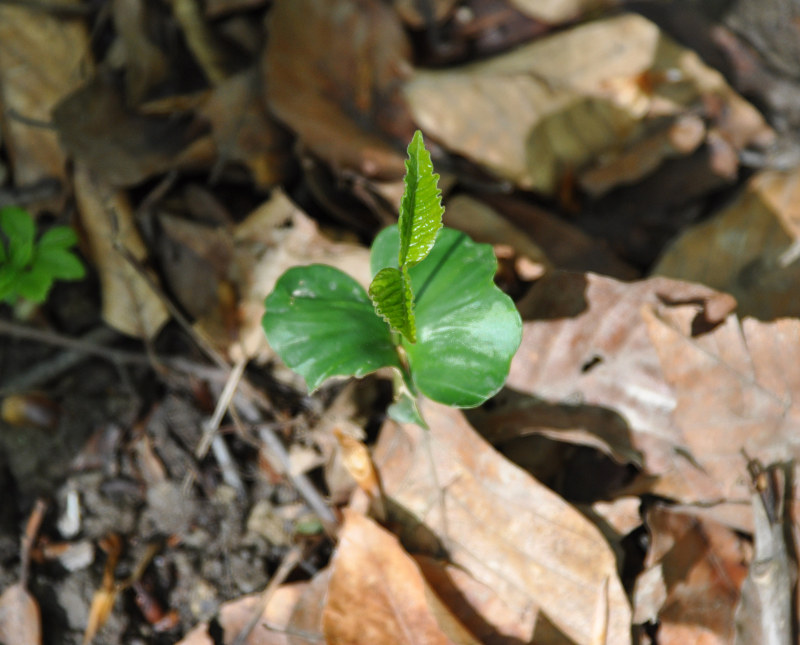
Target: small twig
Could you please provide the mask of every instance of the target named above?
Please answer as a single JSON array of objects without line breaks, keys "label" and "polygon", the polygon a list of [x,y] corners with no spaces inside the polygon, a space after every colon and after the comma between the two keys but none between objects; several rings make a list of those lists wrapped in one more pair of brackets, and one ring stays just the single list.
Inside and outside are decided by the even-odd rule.
[{"label": "small twig", "polygon": [[328,535],[335,535],[338,523],[332,511],[322,498],[308,478],[302,473],[295,474],[292,472],[290,458],[288,453],[280,440],[269,425],[263,424],[258,426],[258,435],[271,453],[279,462],[284,470],[284,475],[290,479],[294,487],[318,517]]},{"label": "small twig", "polygon": [[243,374],[247,361],[246,359],[241,359],[235,365],[231,371],[227,381],[220,395],[215,409],[211,419],[204,426],[204,432],[202,437],[195,450],[195,457],[202,460],[206,455],[215,433],[219,427],[222,420],[230,405]]},{"label": "small twig", "polygon": [[21,542],[20,557],[21,561],[20,584],[23,588],[27,586],[30,562],[30,553],[37,535],[47,507],[46,502],[40,498],[36,502],[33,510],[28,520]]}]

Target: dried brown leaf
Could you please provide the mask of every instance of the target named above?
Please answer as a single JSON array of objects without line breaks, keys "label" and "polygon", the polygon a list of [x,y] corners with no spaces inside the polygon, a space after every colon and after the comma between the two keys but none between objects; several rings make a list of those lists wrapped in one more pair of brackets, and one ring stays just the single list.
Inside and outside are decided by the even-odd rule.
[{"label": "dried brown leaf", "polygon": [[[498,633],[527,642],[549,623],[575,643],[629,643],[630,610],[616,572],[615,558],[599,531],[574,508],[493,450],[466,422],[462,412],[426,401],[422,412],[432,431],[427,440],[418,426],[386,424],[374,453],[388,501],[389,517],[397,523],[405,543],[430,547],[441,544],[452,563],[493,593],[475,600],[474,610]],[[490,612],[497,602],[506,608],[496,617]],[[512,627],[507,623],[508,610],[518,618]],[[424,444],[429,440],[431,460]]]},{"label": "dried brown leaf", "polygon": [[338,547],[332,562],[332,570],[327,601],[323,614],[323,626],[327,642],[348,645],[383,643],[390,645],[416,645],[420,643],[440,644],[461,643],[468,645],[477,643],[441,603],[427,584],[417,564],[403,549],[396,538],[371,520],[353,511],[346,511]]},{"label": "dried brown leaf", "polygon": [[263,62],[267,103],[274,115],[294,130],[311,151],[337,168],[346,168],[371,177],[391,179],[401,177],[404,171],[402,150],[415,130],[400,92],[400,85],[411,56],[410,44],[397,14],[384,3],[376,0],[277,0],[271,9],[268,20],[268,37]]},{"label": "dried brown leaf", "polygon": [[7,588],[0,597],[0,643],[7,645],[41,645],[42,640],[41,627],[41,617],[38,604],[20,582]]}]

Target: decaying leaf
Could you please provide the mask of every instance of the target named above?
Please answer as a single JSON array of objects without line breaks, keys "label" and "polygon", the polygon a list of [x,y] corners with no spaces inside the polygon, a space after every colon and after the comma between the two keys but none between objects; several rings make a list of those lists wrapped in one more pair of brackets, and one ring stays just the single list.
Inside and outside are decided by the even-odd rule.
[{"label": "decaying leaf", "polygon": [[[391,521],[397,522],[403,544],[444,548],[450,561],[491,593],[476,597],[473,611],[482,615],[495,634],[528,641],[549,623],[575,643],[629,643],[630,609],[617,575],[615,558],[599,531],[574,508],[493,450],[471,428],[460,411],[426,401],[421,412],[432,430],[428,440],[418,426],[386,423],[374,454],[388,500],[387,510]],[[495,622],[490,608],[497,602],[503,607]],[[513,626],[508,624],[506,611],[518,617]],[[424,441],[430,440],[430,459]]]},{"label": "decaying leaf", "polygon": [[[671,41],[653,24],[638,15],[623,15],[580,25],[489,60],[443,71],[420,71],[404,86],[411,110],[420,127],[443,144],[523,188],[554,194],[565,177],[573,173],[590,173],[611,163],[654,132],[663,132],[664,125],[700,108],[711,121],[708,138],[720,135],[736,149],[755,142],[766,143],[773,134],[755,109],[732,91],[719,73],[704,65],[697,55]],[[692,150],[698,142],[692,140],[691,145],[680,144],[659,158]],[[616,183],[630,182],[630,174],[622,172]],[[640,170],[659,163],[650,151],[649,161]],[[615,184],[606,176],[603,191]]]}]

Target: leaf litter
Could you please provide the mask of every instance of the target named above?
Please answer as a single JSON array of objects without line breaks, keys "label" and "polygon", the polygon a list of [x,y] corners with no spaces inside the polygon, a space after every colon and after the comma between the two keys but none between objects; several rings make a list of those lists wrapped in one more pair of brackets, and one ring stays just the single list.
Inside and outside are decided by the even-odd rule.
[{"label": "leaf litter", "polygon": [[[0,7],[0,204],[27,205],[43,231],[55,222],[75,224],[91,279],[59,286],[31,318],[5,306],[0,312],[0,487],[9,501],[0,508],[0,641],[15,643],[227,643],[386,642],[574,643],[793,642],[799,625],[793,576],[768,572],[797,571],[798,439],[797,185],[796,78],[789,65],[797,46],[783,29],[765,40],[763,26],[782,4],[741,2],[728,9],[669,5],[623,14],[606,2],[469,0],[417,3],[362,0],[144,4],[113,0],[108,15],[81,4]],[[404,149],[416,128],[421,128],[444,187],[445,222],[493,245],[501,264],[498,282],[514,297],[524,321],[523,339],[504,391],[468,414],[426,402],[430,433],[384,420],[392,375],[381,372],[354,385],[328,385],[313,395],[276,359],[259,330],[264,298],[287,267],[331,263],[369,285],[368,247],[380,223],[396,218]],[[25,555],[16,546],[39,496],[53,501]],[[10,411],[19,401],[47,408],[47,424]],[[196,457],[205,436],[213,437],[209,457]]]}]

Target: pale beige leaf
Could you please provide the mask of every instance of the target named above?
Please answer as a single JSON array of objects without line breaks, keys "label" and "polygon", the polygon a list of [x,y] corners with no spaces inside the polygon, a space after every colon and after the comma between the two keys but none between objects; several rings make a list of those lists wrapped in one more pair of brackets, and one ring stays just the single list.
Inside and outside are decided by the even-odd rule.
[{"label": "pale beige leaf", "polygon": [[52,108],[65,96],[85,81],[84,73],[90,73],[89,42],[86,28],[82,20],[65,21],[62,17],[22,5],[2,4],[0,8],[0,102],[3,106],[2,125],[4,140],[13,167],[16,184],[21,186],[49,178],[66,181],[66,158],[53,131],[26,123],[11,116],[12,111],[22,118],[50,122]]},{"label": "pale beige leaf", "polygon": [[22,585],[18,583],[7,588],[0,597],[0,642],[4,645],[41,645],[42,640],[41,627],[41,617],[38,604]]},{"label": "pale beige leaf", "polygon": [[781,316],[800,316],[800,300],[797,296],[797,286],[800,280],[800,167],[786,171],[766,170],[753,177],[737,200],[710,219],[686,230],[666,251],[652,273],[688,281],[699,282],[730,293],[736,298],[740,315],[750,315],[765,319]]},{"label": "pale beige leaf", "polygon": [[[374,455],[390,505],[403,511],[395,520],[401,523],[404,543],[441,544],[453,563],[492,593],[484,597],[485,606],[477,599],[473,609],[498,631],[527,643],[548,622],[578,645],[600,642],[629,643],[630,609],[617,575],[615,558],[599,531],[573,507],[500,455],[475,433],[460,411],[426,401],[422,413],[431,428],[429,438],[434,468],[425,445],[426,435],[417,426],[388,423],[384,427]],[[509,633],[508,611],[518,618]],[[493,616],[494,603],[501,604],[504,609]]]},{"label": "pale beige leaf", "polygon": [[616,4],[618,0],[511,0],[511,4],[522,12],[538,20],[551,24],[558,24],[581,16],[591,11],[595,11]]},{"label": "pale beige leaf", "polygon": [[477,643],[441,603],[426,582],[418,566],[408,553],[403,550],[396,537],[369,519],[353,511],[346,511],[338,547],[332,562],[332,572],[326,605],[323,614],[323,626],[327,642],[342,645],[370,645],[380,642],[387,645],[448,644],[478,645]]},{"label": "pale beige leaf", "polygon": [[[662,131],[665,123],[703,109],[709,122],[708,137],[722,135],[737,149],[749,143],[768,141],[773,134],[755,109],[732,91],[719,73],[704,65],[697,55],[670,40],[652,23],[637,15],[624,15],[582,24],[486,61],[440,71],[420,71],[404,86],[412,114],[421,127],[444,145],[524,188],[553,194],[567,175],[610,165],[652,130]],[[647,163],[654,167],[671,154],[685,154],[697,145],[674,145],[669,154],[649,155]],[[604,177],[604,188],[631,180],[629,171],[616,178]],[[701,100],[709,94],[726,107],[714,111]]]},{"label": "pale beige leaf", "polygon": [[167,320],[169,316],[163,303],[147,282],[114,246],[114,238],[136,258],[142,261],[146,255],[146,249],[134,225],[132,209],[125,195],[97,178],[82,164],[76,164],[74,184],[82,225],[86,233],[94,264],[100,275],[103,302],[102,309],[103,318],[107,324],[123,333],[140,338],[152,338]]}]

